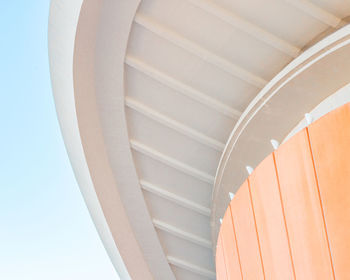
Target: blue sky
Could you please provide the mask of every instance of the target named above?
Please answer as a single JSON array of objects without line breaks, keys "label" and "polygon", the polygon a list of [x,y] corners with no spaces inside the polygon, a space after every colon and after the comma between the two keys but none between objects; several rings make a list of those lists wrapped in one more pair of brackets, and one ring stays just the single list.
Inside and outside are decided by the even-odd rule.
[{"label": "blue sky", "polygon": [[49,0],[0,0],[0,126],[1,130],[0,139],[0,279],[13,280],[62,280],[93,279],[114,280],[119,279],[105,251],[90,217],[74,177],[63,142],[56,115],[50,83],[47,43],[47,30],[49,6]]}]

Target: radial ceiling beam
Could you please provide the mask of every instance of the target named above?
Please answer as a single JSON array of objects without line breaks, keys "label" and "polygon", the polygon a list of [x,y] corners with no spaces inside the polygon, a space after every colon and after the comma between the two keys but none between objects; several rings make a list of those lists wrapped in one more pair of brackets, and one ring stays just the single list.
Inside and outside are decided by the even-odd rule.
[{"label": "radial ceiling beam", "polygon": [[196,130],[166,116],[137,101],[134,99],[129,97],[125,97],[125,102],[126,106],[151,119],[155,121],[192,139],[198,142],[216,150],[220,152],[224,151],[225,144],[218,141]]},{"label": "radial ceiling beam", "polygon": [[268,82],[262,78],[223,58],[193,42],[168,28],[152,19],[151,18],[140,13],[137,13],[135,17],[135,22],[152,32],[158,36],[165,39],[174,44],[178,46],[209,63],[238,78],[248,83],[253,85],[258,88],[263,88]]},{"label": "radial ceiling beam", "polygon": [[199,245],[199,246],[211,249],[212,244],[211,244],[210,240],[205,239],[201,237],[188,232],[182,230],[177,227],[156,219],[153,219],[153,223],[155,227],[159,229],[177,237],[193,243]]},{"label": "radial ceiling beam", "polygon": [[241,115],[240,111],[232,108],[221,102],[213,98],[174,78],[158,70],[137,58],[128,54],[125,59],[125,63],[131,67],[141,72],[151,78],[174,90],[175,91],[212,109],[219,113],[229,117],[233,119],[238,119]]},{"label": "radial ceiling beam", "polygon": [[213,185],[214,181],[214,177],[207,173],[197,169],[187,164],[170,157],[159,152],[154,149],[143,144],[135,140],[130,139],[131,148],[162,163],[167,165],[184,173],[204,182],[209,183],[207,184]]},{"label": "radial ceiling beam", "polygon": [[305,13],[322,22],[327,25],[328,25],[332,27],[337,27],[338,25],[341,21],[341,19],[329,12],[306,0],[284,0],[287,2]]},{"label": "radial ceiling beam", "polygon": [[250,35],[251,36],[292,57],[297,57],[300,52],[300,48],[282,39],[277,36],[250,22],[242,18],[233,12],[227,9],[220,6],[213,1],[205,0],[187,0],[194,5],[211,14],[235,28]]},{"label": "radial ceiling beam", "polygon": [[141,187],[145,190],[161,197],[188,209],[196,212],[205,216],[210,217],[211,210],[208,208],[197,203],[180,196],[161,188],[141,179],[140,182]]},{"label": "radial ceiling beam", "polygon": [[216,275],[214,271],[208,270],[206,269],[186,261],[172,256],[167,256],[167,259],[169,263],[173,265],[191,272],[197,274],[201,275],[210,279],[216,279]]}]

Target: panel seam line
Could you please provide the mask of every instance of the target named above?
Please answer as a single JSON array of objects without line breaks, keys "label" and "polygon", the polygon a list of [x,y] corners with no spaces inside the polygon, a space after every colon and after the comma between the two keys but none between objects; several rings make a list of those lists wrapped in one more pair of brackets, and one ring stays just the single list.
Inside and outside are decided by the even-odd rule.
[{"label": "panel seam line", "polygon": [[286,232],[286,234],[288,245],[290,255],[291,263],[294,279],[296,279],[295,267],[294,264],[291,247],[290,243],[290,239],[287,224],[285,214],[283,201],[281,192],[279,176],[278,175],[277,164],[276,166],[275,152],[273,152],[272,155],[273,155],[273,159],[275,171],[277,182],[278,189],[279,193],[281,206],[284,223]]},{"label": "panel seam line", "polygon": [[247,179],[249,194],[250,200],[253,214],[254,222],[256,233],[258,245],[260,257],[262,268],[263,275],[264,279],[266,279],[262,255],[260,242],[259,235],[257,228],[257,224],[256,220],[254,207],[253,202],[251,191],[250,182],[249,178]]},{"label": "panel seam line", "polygon": [[236,244],[235,248],[236,247],[237,254],[240,270],[242,280],[243,280],[243,274],[242,269],[240,256],[239,251],[237,239],[236,235],[236,231],[235,229],[233,216],[232,212],[231,205],[229,205],[230,215],[232,223],[233,230],[235,242]]},{"label": "panel seam line", "polygon": [[324,227],[329,254],[331,265],[333,277],[333,279],[335,279],[335,275],[334,266],[330,244],[329,240],[327,227],[325,219],[324,210],[319,185],[318,174],[317,176],[316,165],[314,159],[309,132],[308,126],[307,128],[306,126],[306,130],[307,138],[311,155],[312,164],[313,164],[314,173],[318,195],[321,211]]},{"label": "panel seam line", "polygon": [[219,236],[222,249],[221,252],[222,250],[222,255],[223,261],[225,268],[226,275],[226,279],[228,279],[228,274],[226,261],[225,257],[225,253],[224,249],[225,251],[223,244],[224,246],[223,238],[221,234]]}]

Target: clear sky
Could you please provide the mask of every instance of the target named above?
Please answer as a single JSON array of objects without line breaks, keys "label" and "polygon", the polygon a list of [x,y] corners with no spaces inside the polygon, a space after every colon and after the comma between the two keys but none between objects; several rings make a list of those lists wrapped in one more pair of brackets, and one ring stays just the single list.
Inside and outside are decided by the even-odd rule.
[{"label": "clear sky", "polygon": [[0,279],[9,280],[93,280],[115,280],[119,279],[105,251],[90,217],[74,177],[63,142],[57,119],[51,90],[48,60],[47,36],[49,0],[0,0],[0,179]]}]

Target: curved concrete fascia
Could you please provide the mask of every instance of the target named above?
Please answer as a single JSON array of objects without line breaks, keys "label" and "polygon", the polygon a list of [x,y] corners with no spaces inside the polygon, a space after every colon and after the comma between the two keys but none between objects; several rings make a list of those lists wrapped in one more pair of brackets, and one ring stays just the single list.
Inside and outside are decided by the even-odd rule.
[{"label": "curved concrete fascia", "polygon": [[120,255],[103,213],[95,191],[86,160],[79,132],[75,104],[73,82],[73,60],[75,37],[78,21],[83,0],[52,0],[50,7],[48,38],[49,57],[50,65],[51,80],[56,109],[61,130],[65,144],[74,173],[82,194],[94,223],[109,256],[121,279],[131,279]]},{"label": "curved concrete fascia", "polygon": [[330,95],[349,82],[348,76],[350,64],[349,60],[350,26],[348,25],[335,32],[307,50],[289,64],[267,84],[245,110],[232,132],[227,143],[217,171],[212,199],[212,214],[211,219],[213,243],[215,247],[219,220],[229,201],[228,192],[235,192],[243,181],[246,176],[245,166],[249,165],[254,166],[272,150],[270,139],[282,141],[291,130],[303,117],[305,113],[310,111],[325,98]]},{"label": "curved concrete fascia", "polygon": [[96,55],[95,60],[96,98],[102,132],[110,166],[117,184],[118,189],[135,236],[154,279],[175,279],[160,242],[147,207],[139,181],[130,146],[125,110],[125,57],[127,50],[129,38],[135,14],[141,1],[137,0],[122,1],[106,0],[103,7],[97,35]]},{"label": "curved concrete fascia", "polygon": [[[313,109],[308,113],[312,116],[312,121],[314,121],[320,118],[328,113],[345,104],[350,102],[350,83],[345,86],[327,98],[319,104]],[[305,118],[303,118],[298,124],[295,128],[292,129],[292,130],[282,142],[283,143],[285,142],[297,133],[308,125],[308,124]]]},{"label": "curved concrete fascia", "polygon": [[95,189],[112,235],[132,279],[175,279],[162,248],[147,208],[139,182],[131,152],[125,115],[124,62],[129,36],[133,22],[140,0],[119,1],[111,0],[98,1],[90,0],[85,0],[80,16],[77,30],[74,57],[74,91],[79,129],[86,158]]},{"label": "curved concrete fascia", "polygon": [[[114,85],[123,80],[123,69],[119,76],[114,76],[114,68],[124,69],[124,57],[131,25],[139,1],[125,1],[63,0],[51,2],[49,34],[50,67],[54,96],[61,129],[72,166],[79,185],[91,215],[112,262],[122,279],[175,279],[166,260],[147,210],[138,182],[131,155],[124,115],[124,92],[122,83],[118,95],[118,106],[112,109],[118,111],[117,119],[122,122],[118,131],[118,126],[109,128],[123,137],[123,146],[113,143],[122,154],[118,153],[120,175],[113,172],[100,119],[100,107],[97,101],[105,90],[105,77],[115,78],[110,82]],[[107,49],[97,47],[97,37],[107,43]],[[124,50],[113,49],[115,40],[124,45]],[[126,188],[131,188],[135,191],[126,197]],[[107,59],[107,63],[99,64],[98,55],[103,59]],[[112,25],[115,19],[121,20],[120,25]],[[114,65],[115,57],[119,58],[118,65]],[[143,220],[145,215],[149,220]],[[118,27],[124,31],[119,32]],[[110,36],[115,36],[112,41]],[[131,213],[130,208],[135,210]]]}]

